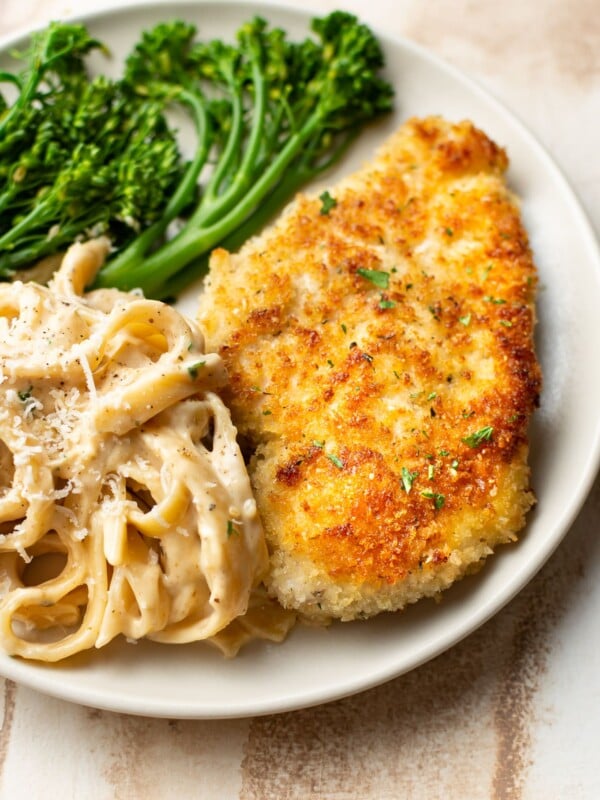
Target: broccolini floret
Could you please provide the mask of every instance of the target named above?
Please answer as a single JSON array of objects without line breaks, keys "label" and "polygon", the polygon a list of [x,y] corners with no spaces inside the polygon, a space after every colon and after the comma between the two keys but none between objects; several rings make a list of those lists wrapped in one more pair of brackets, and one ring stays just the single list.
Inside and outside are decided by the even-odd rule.
[{"label": "broccolini floret", "polygon": [[140,98],[123,82],[100,77],[89,80],[82,56],[100,45],[86,33],[82,26],[53,23],[47,30],[35,36],[30,50],[23,56],[31,59],[22,72],[10,78],[18,90],[17,99],[0,117],[0,276],[10,277],[14,270],[30,266],[44,256],[64,250],[72,241],[105,232],[118,249],[162,217],[167,200],[180,183],[183,170],[178,143],[163,114],[164,103]]}]

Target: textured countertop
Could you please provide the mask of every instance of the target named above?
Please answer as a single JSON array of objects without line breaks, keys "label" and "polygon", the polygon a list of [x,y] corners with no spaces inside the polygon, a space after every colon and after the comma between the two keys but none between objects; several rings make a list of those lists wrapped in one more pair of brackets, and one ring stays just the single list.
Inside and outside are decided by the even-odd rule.
[{"label": "textured countertop", "polygon": [[[329,705],[292,713],[235,721],[186,721],[146,719],[83,708],[1,680],[0,791],[1,798],[166,798],[344,800],[485,800],[596,800],[600,795],[600,631],[600,484],[598,480],[587,502],[561,546],[539,574],[515,600],[469,638],[426,665],[380,687]],[[506,0],[502,4],[469,0],[345,0],[304,0],[302,6],[320,13],[342,5],[384,31],[409,37],[473,76],[523,120],[561,166],[598,231],[600,224],[600,14],[597,0]],[[0,0],[0,34],[99,5],[91,0]]]}]

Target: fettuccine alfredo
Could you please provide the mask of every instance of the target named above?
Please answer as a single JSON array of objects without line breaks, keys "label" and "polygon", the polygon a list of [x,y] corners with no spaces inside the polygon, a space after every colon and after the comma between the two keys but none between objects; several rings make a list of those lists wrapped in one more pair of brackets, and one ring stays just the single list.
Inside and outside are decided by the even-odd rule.
[{"label": "fettuccine alfredo", "polygon": [[0,643],[9,654],[53,662],[90,647],[101,647],[120,634],[134,640],[144,637],[173,644],[208,639],[232,655],[244,640],[259,635],[281,640],[292,621],[256,590],[267,564],[267,552],[247,474],[228,412],[216,393],[227,378],[219,355],[204,352],[203,337],[194,324],[168,305],[112,290],[83,293],[105,257],[107,246],[102,240],[72,246],[48,287],[22,282],[0,284],[0,581]]}]

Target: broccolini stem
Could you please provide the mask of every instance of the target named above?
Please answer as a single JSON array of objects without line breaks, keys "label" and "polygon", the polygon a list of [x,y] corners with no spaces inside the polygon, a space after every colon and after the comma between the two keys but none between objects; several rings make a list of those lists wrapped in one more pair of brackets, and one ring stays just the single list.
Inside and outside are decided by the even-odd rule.
[{"label": "broccolini stem", "polygon": [[21,111],[22,107],[31,101],[35,92],[37,86],[42,76],[42,71],[38,63],[37,68],[30,73],[24,87],[19,83],[20,92],[19,96],[0,122],[0,138],[2,138],[14,119]]},{"label": "broccolini stem", "polygon": [[[230,235],[219,242],[219,246],[231,252],[235,251],[253,235],[264,228],[272,219],[288,199],[294,195],[306,182],[311,176],[299,171],[292,171],[284,177],[271,193],[262,201],[254,212],[241,226],[235,228]],[[193,280],[206,274],[208,270],[210,251],[208,251],[190,263],[153,292],[154,299],[162,300],[176,298]]]},{"label": "broccolini stem", "polygon": [[181,98],[192,110],[194,116],[199,144],[195,156],[173,196],[166,208],[164,214],[166,221],[164,228],[176,217],[185,206],[194,192],[199,175],[207,160],[211,144],[211,131],[204,98],[186,90],[182,90]]},{"label": "broccolini stem", "polygon": [[197,258],[213,247],[239,225],[242,224],[263,198],[278,182],[289,165],[301,150],[302,146],[322,124],[320,113],[315,113],[298,132],[291,136],[277,157],[236,206],[218,221],[206,228],[193,228],[189,226],[162,247],[158,252],[132,268],[121,268],[117,271],[114,267],[118,258],[100,271],[96,282],[96,286],[112,286],[124,289],[142,288],[147,296],[153,296],[156,291],[189,262]]},{"label": "broccolini stem", "polygon": [[0,212],[1,212],[10,205],[13,201],[17,193],[14,188],[14,183],[13,186],[4,192],[0,197]]},{"label": "broccolini stem", "polygon": [[[80,56],[93,48],[100,47],[100,42],[89,37],[85,29],[79,25],[63,25],[59,23],[51,23],[47,30],[39,36],[34,53],[31,62],[32,66],[24,81],[3,71],[1,79],[10,80],[19,87],[19,95],[6,114],[0,122],[0,139],[13,120],[21,111],[23,107],[31,103],[35,96],[40,83],[48,71],[56,67],[56,63],[66,56]],[[57,41],[61,41],[60,37],[65,31],[69,34],[61,49],[53,51]]]},{"label": "broccolini stem", "polygon": [[[273,218],[289,198],[293,197],[307,182],[331,167],[343,156],[357,136],[360,130],[358,126],[347,133],[326,159],[315,165],[311,163],[304,149],[300,162],[294,164],[294,168],[286,173],[274,189],[259,205],[243,224],[233,229],[231,233],[219,242],[219,247],[234,253],[252,236],[263,229]],[[167,282],[153,292],[153,298],[161,300],[169,300],[177,297],[194,280],[206,274],[209,266],[210,251],[208,251],[167,280]]]},{"label": "broccolini stem", "polygon": [[41,202],[36,206],[24,217],[4,234],[0,238],[0,248],[9,248],[16,241],[30,230],[47,222],[48,218],[52,218],[54,214],[53,202],[46,200]]},{"label": "broccolini stem", "polygon": [[205,102],[192,93],[184,90],[179,98],[192,109],[195,120],[199,145],[195,156],[167,206],[160,220],[146,229],[127,247],[108,264],[96,281],[97,286],[110,286],[113,275],[130,271],[133,265],[138,265],[146,253],[159,237],[163,235],[171,221],[176,217],[189,201],[195,191],[199,175],[207,160],[211,144],[210,127]]},{"label": "broccolini stem", "polygon": [[43,233],[32,235],[20,242],[18,248],[0,253],[0,276],[8,277],[17,269],[28,267],[45,256],[50,255],[70,245],[82,231],[93,226],[96,221],[95,209],[93,205],[84,216],[68,221],[61,225],[54,236],[50,237]]},{"label": "broccolini stem", "polygon": [[266,86],[261,67],[255,56],[252,62],[252,75],[254,90],[254,102],[252,116],[252,125],[247,147],[240,165],[230,185],[224,193],[210,202],[202,203],[191,217],[189,223],[192,228],[209,225],[217,220],[222,215],[230,210],[247,189],[254,177],[256,160],[261,147],[264,125],[266,101]]},{"label": "broccolini stem", "polygon": [[218,196],[218,191],[238,153],[240,147],[243,131],[243,104],[240,92],[233,80],[228,83],[231,94],[231,126],[225,147],[212,175],[208,181],[200,203],[200,208],[212,205]]}]

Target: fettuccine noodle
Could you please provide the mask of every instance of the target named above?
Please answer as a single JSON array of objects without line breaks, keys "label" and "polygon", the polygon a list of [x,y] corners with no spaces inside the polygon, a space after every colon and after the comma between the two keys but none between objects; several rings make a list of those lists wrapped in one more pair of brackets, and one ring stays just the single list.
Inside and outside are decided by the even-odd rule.
[{"label": "fettuccine noodle", "polygon": [[133,640],[146,637],[162,642],[179,643],[208,639],[231,655],[243,641],[258,635],[281,640],[292,623],[256,590],[267,564],[267,553],[254,499],[228,411],[215,392],[227,380],[219,355],[204,353],[203,337],[197,328],[174,309],[136,294],[105,290],[83,294],[107,253],[104,241],[72,246],[48,288],[32,283],[0,283],[0,630],[0,644],[8,653],[53,662],[90,647],[102,647],[120,633]]}]

